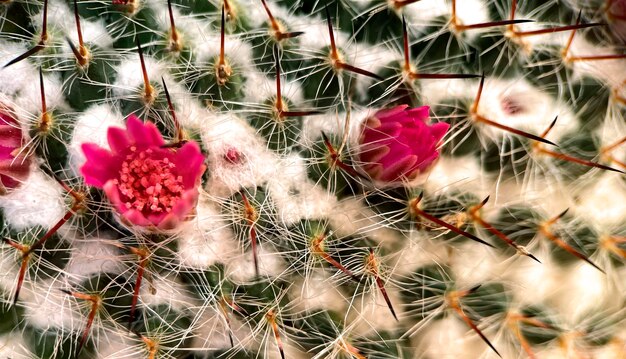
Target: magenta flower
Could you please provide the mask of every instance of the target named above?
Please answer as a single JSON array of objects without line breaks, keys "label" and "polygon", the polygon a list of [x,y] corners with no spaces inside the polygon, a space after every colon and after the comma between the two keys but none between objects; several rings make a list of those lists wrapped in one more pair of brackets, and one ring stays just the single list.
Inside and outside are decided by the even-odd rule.
[{"label": "magenta flower", "polygon": [[25,139],[20,125],[10,109],[0,104],[0,194],[4,194],[9,190],[17,187],[26,180],[30,172],[31,158],[26,156],[23,147],[25,143]]},{"label": "magenta flower", "polygon": [[381,110],[364,121],[359,141],[359,152],[358,156],[362,168],[376,183],[393,184],[413,180],[420,174],[428,170],[439,157],[438,147],[441,140],[449,128],[449,124],[440,122],[432,125],[428,125],[429,111],[429,106],[424,106],[407,110],[408,105],[400,105],[391,109]]},{"label": "magenta flower", "polygon": [[87,160],[80,170],[87,184],[103,189],[111,203],[126,222],[140,227],[153,227],[164,230],[173,229],[191,215],[196,205],[201,175],[204,171],[204,158],[197,143],[193,141],[186,142],[181,148],[167,148],[161,134],[153,123],[149,122],[144,123],[132,114],[127,121],[127,130],[110,126],[107,134],[110,151],[92,143],[83,143],[82,148]]}]

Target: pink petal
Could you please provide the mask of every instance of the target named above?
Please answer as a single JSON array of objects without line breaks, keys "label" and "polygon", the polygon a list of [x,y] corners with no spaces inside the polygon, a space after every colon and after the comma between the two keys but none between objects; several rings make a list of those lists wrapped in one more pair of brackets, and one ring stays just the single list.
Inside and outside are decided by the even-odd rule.
[{"label": "pink petal", "polygon": [[121,213],[122,217],[132,224],[139,226],[145,227],[147,226],[151,226],[152,224],[141,212],[135,209],[129,209],[129,210],[122,214]]},{"label": "pink petal", "polygon": [[101,188],[108,180],[115,177],[119,169],[120,163],[109,151],[98,146],[92,143],[84,143],[81,147],[87,160],[80,170],[87,184]]},{"label": "pink petal", "polygon": [[103,185],[103,189],[110,203],[116,208],[119,213],[123,214],[129,210],[125,205],[121,198],[119,190],[117,185],[116,185],[114,180],[109,180]]},{"label": "pink petal", "polygon": [[140,147],[147,148],[145,147],[155,146],[160,147],[164,145],[165,143],[158,129],[153,123],[149,122],[143,123],[136,115],[130,115],[127,121],[127,131],[134,144]]},{"label": "pink petal", "polygon": [[126,152],[131,145],[130,139],[129,139],[127,131],[121,128],[115,127],[109,127],[107,133],[107,137],[108,143],[113,153],[122,153]]},{"label": "pink petal", "polygon": [[205,158],[202,154],[199,146],[196,142],[190,141],[177,150],[174,157],[174,163],[176,166],[177,173],[183,177],[183,186],[187,189],[195,187],[200,177],[204,171],[203,166]]},{"label": "pink petal", "polygon": [[449,130],[450,126],[448,123],[443,122],[439,122],[430,126],[431,135],[432,135],[437,143],[444,137],[448,130]]},{"label": "pink petal", "polygon": [[372,144],[362,145],[360,152],[360,158],[361,162],[372,163],[376,163],[390,152],[390,148],[386,145]]},{"label": "pink petal", "polygon": [[410,177],[411,173],[409,171],[410,167],[411,167],[417,162],[418,158],[414,155],[406,156],[389,167],[384,168],[383,172],[379,180],[391,182],[399,180],[406,177]]},{"label": "pink petal", "polygon": [[161,220],[157,223],[154,224],[156,224],[158,229],[163,230],[171,230],[176,228],[181,223],[181,219],[173,213],[169,213]]},{"label": "pink petal", "polygon": [[415,121],[425,122],[429,117],[430,106],[422,106],[420,107],[414,108],[408,111],[407,111],[410,117]]},{"label": "pink petal", "polygon": [[375,117],[382,121],[383,121],[389,117],[392,117],[398,115],[398,114],[403,112],[408,106],[409,105],[400,105],[390,109],[379,110],[374,116]]}]

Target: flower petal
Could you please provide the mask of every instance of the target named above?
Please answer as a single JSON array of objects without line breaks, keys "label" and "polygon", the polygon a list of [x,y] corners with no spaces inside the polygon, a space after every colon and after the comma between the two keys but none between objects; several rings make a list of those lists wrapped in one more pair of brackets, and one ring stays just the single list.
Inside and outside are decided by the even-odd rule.
[{"label": "flower petal", "polygon": [[108,143],[110,148],[113,153],[122,153],[127,151],[131,144],[131,141],[126,130],[116,127],[109,127],[107,133],[107,137]]},{"label": "flower petal", "polygon": [[121,214],[123,218],[124,218],[129,222],[135,225],[140,226],[146,227],[147,226],[151,226],[152,224],[141,212],[135,209],[129,209],[129,210],[122,214]]},{"label": "flower petal", "polygon": [[177,173],[183,177],[183,185],[187,190],[197,185],[198,180],[204,171],[203,169],[204,157],[201,152],[199,145],[196,142],[190,141],[177,150],[175,154],[174,161],[177,169]]},{"label": "flower petal", "polygon": [[143,123],[136,115],[130,115],[127,121],[127,130],[133,143],[140,147],[144,148],[152,146],[162,147],[165,143],[157,127],[153,123],[149,122]]},{"label": "flower petal", "polygon": [[119,166],[120,165],[115,157],[108,150],[104,149],[93,143],[84,143],[81,147],[86,158],[87,159],[85,163],[79,170],[85,179],[85,183],[100,188],[110,179],[116,177]]},{"label": "flower petal", "polygon": [[450,126],[448,123],[443,122],[439,122],[434,124],[430,127],[430,129],[431,133],[437,143],[444,137],[448,130],[449,130]]}]

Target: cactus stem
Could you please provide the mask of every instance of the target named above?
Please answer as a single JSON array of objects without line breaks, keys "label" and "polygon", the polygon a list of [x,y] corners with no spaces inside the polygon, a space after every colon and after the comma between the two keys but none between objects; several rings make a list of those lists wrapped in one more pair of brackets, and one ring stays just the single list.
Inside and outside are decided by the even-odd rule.
[{"label": "cactus stem", "polygon": [[225,0],[221,12],[220,44],[220,51],[218,59],[215,65],[215,71],[217,83],[219,86],[223,86],[227,83],[229,79],[232,74],[232,69],[226,60],[225,55],[225,15],[226,7],[229,6],[227,1]]},{"label": "cactus stem", "polygon": [[345,70],[351,72],[373,78],[381,81],[386,80],[378,75],[369,71],[362,69],[346,63],[342,58],[336,46],[334,35],[333,27],[328,7],[326,7],[325,10],[329,33],[331,46],[330,55],[330,61],[331,65],[335,71]]},{"label": "cactus stem", "polygon": [[146,247],[140,248],[129,247],[128,250],[133,254],[139,256],[139,265],[137,271],[137,275],[136,282],[134,287],[133,294],[129,316],[128,327],[130,331],[135,315],[135,314],[139,293],[144,275],[145,269],[150,259],[151,254]]},{"label": "cactus stem", "polygon": [[61,291],[67,294],[72,296],[77,299],[91,302],[91,308],[87,320],[87,322],[82,335],[76,351],[75,358],[78,358],[80,353],[86,342],[91,328],[98,310],[102,304],[102,299],[99,295],[95,294],[86,294],[78,292],[74,292],[66,290],[61,289]]},{"label": "cactus stem", "polygon": [[179,53],[182,49],[182,45],[181,41],[180,36],[176,28],[173,12],[171,4],[171,0],[168,0],[167,3],[168,7],[168,11],[170,23],[169,47],[168,48],[170,52]]},{"label": "cactus stem", "polygon": [[41,111],[41,116],[37,127],[40,133],[46,134],[50,131],[52,124],[52,116],[48,113],[45,92],[45,88],[42,69],[40,67],[39,71],[40,89],[41,106],[42,110]]},{"label": "cactus stem", "polygon": [[242,201],[244,206],[244,217],[249,227],[249,233],[254,265],[255,271],[255,275],[259,278],[259,270],[257,248],[257,240],[256,223],[259,217],[258,213],[254,207],[250,203],[243,189],[240,193],[242,197]]},{"label": "cactus stem", "polygon": [[156,95],[154,87],[150,83],[148,74],[144,59],[143,52],[141,45],[138,38],[136,42],[138,51],[144,84],[144,89],[143,100],[145,105],[149,106],[153,104],[156,99]]},{"label": "cactus stem", "polygon": [[183,132],[179,122],[176,116],[175,110],[168,90],[165,81],[163,77],[161,79],[169,109],[174,125],[175,129],[176,139],[174,144],[174,148],[175,146],[184,144],[185,141]]},{"label": "cactus stem", "polygon": [[44,0],[43,7],[43,15],[42,32],[40,36],[40,39],[36,45],[22,54],[7,63],[2,67],[4,68],[8,67],[25,59],[33,55],[42,50],[46,47],[47,39],[48,41],[47,24],[48,0]]},{"label": "cactus stem", "polygon": [[420,208],[419,209],[419,204],[423,196],[423,193],[416,198],[411,199],[409,202],[409,207],[411,214],[424,218],[459,235],[463,236],[474,241],[481,243],[490,247],[494,248],[493,245],[483,240],[472,234],[465,231],[434,216],[427,213]]},{"label": "cactus stem", "polygon": [[536,261],[541,264],[541,262],[533,255],[520,248],[520,246],[503,233],[494,227],[489,223],[483,219],[480,213],[480,209],[489,201],[490,196],[487,196],[480,204],[472,206],[468,209],[468,213],[470,217],[474,222],[478,224],[513,248],[517,250],[519,254],[525,255]]},{"label": "cactus stem", "polygon": [[475,100],[470,109],[470,114],[473,121],[483,123],[490,126],[495,127],[508,132],[524,137],[540,142],[552,145],[557,146],[556,144],[550,141],[543,138],[545,136],[539,136],[495,122],[479,114],[478,113],[478,105],[480,100],[484,85],[485,76],[481,76],[478,91]]},{"label": "cactus stem", "polygon": [[266,313],[265,317],[273,332],[275,340],[279,350],[282,359],[285,359],[285,356],[283,346],[277,322],[276,321],[276,314],[274,310],[275,309],[271,309]]},{"label": "cactus stem", "polygon": [[565,215],[568,211],[568,208],[565,211],[543,223],[539,224],[539,232],[545,237],[551,241],[556,245],[569,253],[574,256],[588,263],[600,271],[604,274],[606,274],[606,272],[598,266],[585,255],[575,249],[553,233],[550,227]]},{"label": "cactus stem", "polygon": [[366,269],[370,274],[374,276],[375,281],[391,313],[396,321],[398,321],[398,318],[394,309],[391,302],[387,292],[384,286],[384,283],[380,277],[379,272],[379,268],[375,254],[373,249],[369,247],[369,253],[367,257],[366,264]]},{"label": "cactus stem", "polygon": [[453,309],[466,324],[475,332],[476,332],[483,341],[501,358],[503,358],[498,351],[491,343],[487,338],[471,319],[465,313],[462,308],[460,304],[460,299],[476,291],[480,286],[480,285],[467,290],[461,291],[452,291],[446,295],[446,302],[449,307]]},{"label": "cactus stem", "polygon": [[333,266],[351,278],[358,283],[361,280],[353,274],[350,270],[346,268],[341,264],[329,255],[324,248],[324,242],[327,237],[325,233],[321,233],[314,236],[311,240],[309,249],[311,253],[315,255],[320,257]]}]

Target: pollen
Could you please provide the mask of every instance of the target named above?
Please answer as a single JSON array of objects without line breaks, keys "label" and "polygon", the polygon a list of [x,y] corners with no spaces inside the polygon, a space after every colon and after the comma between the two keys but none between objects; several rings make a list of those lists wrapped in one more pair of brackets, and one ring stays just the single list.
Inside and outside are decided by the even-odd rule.
[{"label": "pollen", "polygon": [[121,166],[118,179],[115,180],[121,194],[125,206],[129,209],[133,208],[139,211],[166,213],[170,212],[172,208],[179,200],[184,190],[182,176],[176,174],[176,165],[166,157],[162,158],[156,158],[153,150],[149,149],[137,152],[131,148],[131,153],[127,155]]}]

